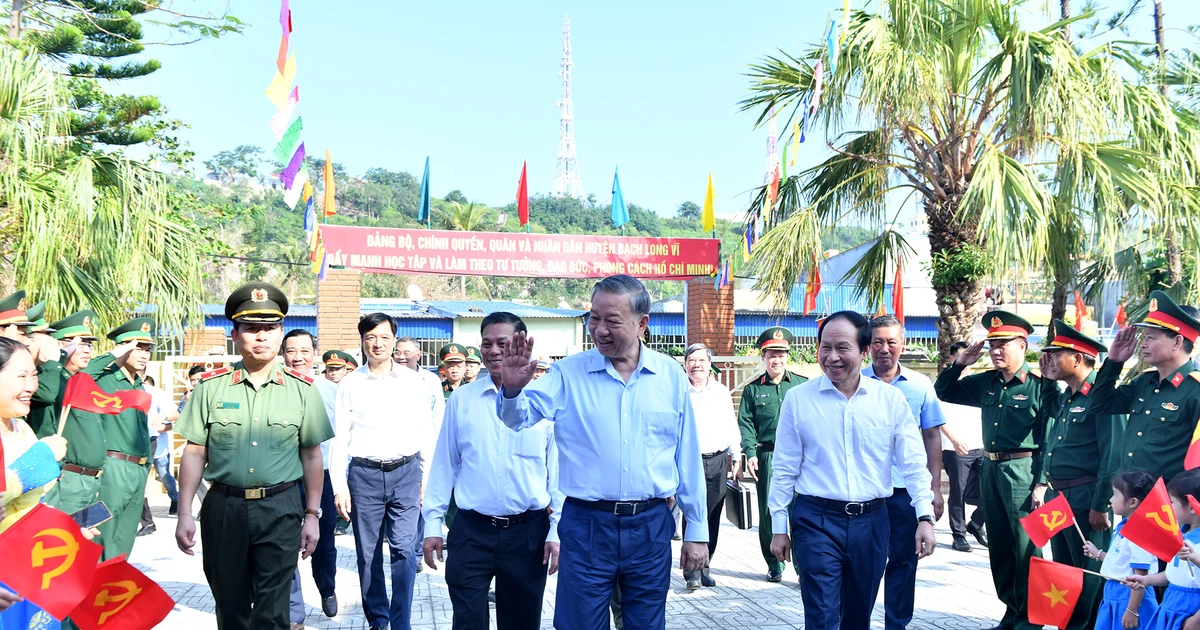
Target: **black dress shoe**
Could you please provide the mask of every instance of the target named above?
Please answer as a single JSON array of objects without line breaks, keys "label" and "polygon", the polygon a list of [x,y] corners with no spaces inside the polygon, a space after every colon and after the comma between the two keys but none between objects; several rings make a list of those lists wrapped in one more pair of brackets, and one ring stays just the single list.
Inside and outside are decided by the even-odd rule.
[{"label": "black dress shoe", "polygon": [[140,527],[136,534],[136,537],[139,537],[151,534],[156,532],[156,525],[152,523],[145,526]]},{"label": "black dress shoe", "polygon": [[339,606],[336,594],[322,599],[322,608],[323,612],[327,617],[332,618],[337,615]]},{"label": "black dress shoe", "polygon": [[177,515],[178,509],[178,500],[172,500],[169,507],[168,514],[172,516]]},{"label": "black dress shoe", "polygon": [[416,566],[416,573],[422,573],[424,568],[424,564],[422,560],[418,559]]},{"label": "black dress shoe", "polygon": [[709,569],[702,569],[700,580],[702,586],[710,588],[716,586],[716,582],[710,575]]},{"label": "black dress shoe", "polygon": [[952,546],[955,551],[966,552],[972,552],[973,550],[964,537],[960,536],[954,536]]},{"label": "black dress shoe", "polygon": [[769,571],[767,579],[768,582],[777,583],[782,581],[782,571],[778,570]]},{"label": "black dress shoe", "polygon": [[971,534],[984,548],[988,547],[988,539],[985,526],[980,526],[970,522],[967,527],[967,532]]}]

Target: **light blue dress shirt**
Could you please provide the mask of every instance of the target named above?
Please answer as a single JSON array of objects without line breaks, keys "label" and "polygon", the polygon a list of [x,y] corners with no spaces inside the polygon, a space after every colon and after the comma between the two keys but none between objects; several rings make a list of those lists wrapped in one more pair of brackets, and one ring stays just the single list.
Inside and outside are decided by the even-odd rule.
[{"label": "light blue dress shirt", "polygon": [[[323,376],[318,376],[314,378],[314,385],[318,391],[325,408],[331,427],[337,427],[334,421],[335,415],[335,407],[337,391],[337,384],[329,380]],[[332,438],[320,444],[324,470],[330,470],[330,451],[332,442]]]},{"label": "light blue dress shirt", "polygon": [[[931,380],[926,376],[908,368],[901,364],[899,373],[890,384],[901,390],[907,400],[913,415],[922,431],[928,429],[939,427],[946,424],[946,419]],[[893,459],[892,470],[893,488],[904,488],[904,481],[894,460]],[[863,375],[882,382],[875,374],[874,367],[869,365],[861,371]]]},{"label": "light blue dress shirt", "polygon": [[556,361],[544,376],[526,386],[514,399],[499,396],[500,419],[509,427],[519,431],[535,425],[544,418],[553,421],[560,460],[559,487],[565,496],[583,500],[636,501],[675,496],[687,522],[686,537],[687,542],[708,542],[706,490],[694,412],[689,397],[689,381],[677,361],[642,345],[638,365],[625,383],[608,358],[593,349]]},{"label": "light blue dress shirt", "polygon": [[497,413],[498,390],[490,377],[461,385],[447,401],[444,418],[433,457],[422,509],[425,525],[425,537],[442,537],[442,527],[452,490],[458,507],[491,516],[512,516],[531,510],[552,509],[547,542],[558,542],[557,525],[561,515],[564,496],[558,491],[558,453],[553,435],[554,425],[547,421],[542,421],[521,432],[515,432],[504,426]]}]

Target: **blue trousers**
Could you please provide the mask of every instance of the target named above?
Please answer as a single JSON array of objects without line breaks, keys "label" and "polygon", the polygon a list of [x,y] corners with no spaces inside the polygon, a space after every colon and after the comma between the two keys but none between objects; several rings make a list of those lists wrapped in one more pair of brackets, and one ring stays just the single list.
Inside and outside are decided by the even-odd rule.
[{"label": "blue trousers", "polygon": [[560,566],[555,608],[554,627],[561,630],[609,630],[609,605],[615,587],[620,587],[624,627],[642,630],[663,630],[665,626],[665,607],[672,562],[671,538],[674,530],[674,520],[665,502],[635,516],[620,516],[580,505],[569,498],[564,506],[558,529],[560,540]]},{"label": "blue trousers", "polygon": [[[337,517],[336,507],[333,500],[333,492],[329,471],[325,469],[321,503],[322,516],[319,520],[319,540],[316,548],[310,557],[313,577],[322,599],[335,594],[335,577],[337,565],[337,552],[334,537],[334,529]],[[299,565],[294,574],[290,598],[291,622],[303,623],[305,616],[305,609],[302,594]],[[300,484],[302,500],[307,507],[305,488]]]},{"label": "blue trousers", "polygon": [[164,457],[154,459],[153,462],[156,473],[159,479],[163,484],[170,500],[173,501],[178,501],[177,483],[171,472],[171,455],[169,451]]},{"label": "blue trousers", "polygon": [[890,525],[890,534],[887,561],[884,577],[885,615],[885,629],[890,630],[904,630],[912,620],[914,609],[916,575],[918,560],[915,547],[915,538],[917,526],[917,514],[911,504],[911,496],[905,488],[894,488],[892,496],[885,501]]},{"label": "blue trousers", "polygon": [[[413,549],[420,499],[421,474],[419,460],[415,460],[388,472],[350,463],[347,480],[353,508],[351,518],[356,545],[357,564],[365,616],[370,625],[390,626],[391,630],[409,630],[416,570],[416,558]],[[382,543],[385,536],[389,547],[392,588],[390,606],[383,569]]]},{"label": "blue trousers", "polygon": [[793,547],[803,551],[794,555],[800,577],[806,630],[867,630],[870,626],[870,618],[886,563],[889,538],[889,523],[886,507],[857,516],[827,509],[803,497],[796,497],[792,507],[792,529]]}]

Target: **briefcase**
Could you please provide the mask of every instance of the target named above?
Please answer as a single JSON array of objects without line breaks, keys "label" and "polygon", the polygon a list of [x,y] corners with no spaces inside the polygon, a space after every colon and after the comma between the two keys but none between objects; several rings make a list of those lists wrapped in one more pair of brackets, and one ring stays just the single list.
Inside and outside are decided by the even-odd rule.
[{"label": "briefcase", "polygon": [[725,512],[727,518],[736,528],[744,530],[754,527],[754,519],[752,507],[752,490],[741,483],[728,479],[727,484],[727,494],[725,500]]}]

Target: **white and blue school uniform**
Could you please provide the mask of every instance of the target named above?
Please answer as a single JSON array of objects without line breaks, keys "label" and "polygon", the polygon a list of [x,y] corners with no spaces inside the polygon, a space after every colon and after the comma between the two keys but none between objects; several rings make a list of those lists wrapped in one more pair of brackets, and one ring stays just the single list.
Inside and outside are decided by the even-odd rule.
[{"label": "white and blue school uniform", "polygon": [[[1187,563],[1175,558],[1168,564],[1165,572],[1169,583],[1162,602],[1152,619],[1145,627],[1151,630],[1179,630],[1186,619],[1200,610],[1200,568],[1193,567],[1190,573]],[[1194,551],[1200,540],[1200,528],[1185,532],[1184,540]]]},{"label": "white and blue school uniform", "polygon": [[[1141,569],[1150,574],[1158,573],[1158,559],[1151,554],[1125,538],[1121,533],[1126,521],[1124,520],[1115,527],[1113,538],[1101,567],[1101,573],[1107,576],[1121,578],[1132,575],[1134,570]],[[1095,630],[1120,630],[1122,626],[1122,618],[1128,607],[1131,591],[1122,581],[1106,580],[1102,601],[1098,611]],[[1139,620],[1147,624],[1159,608],[1154,587],[1147,587],[1138,610]]]}]

